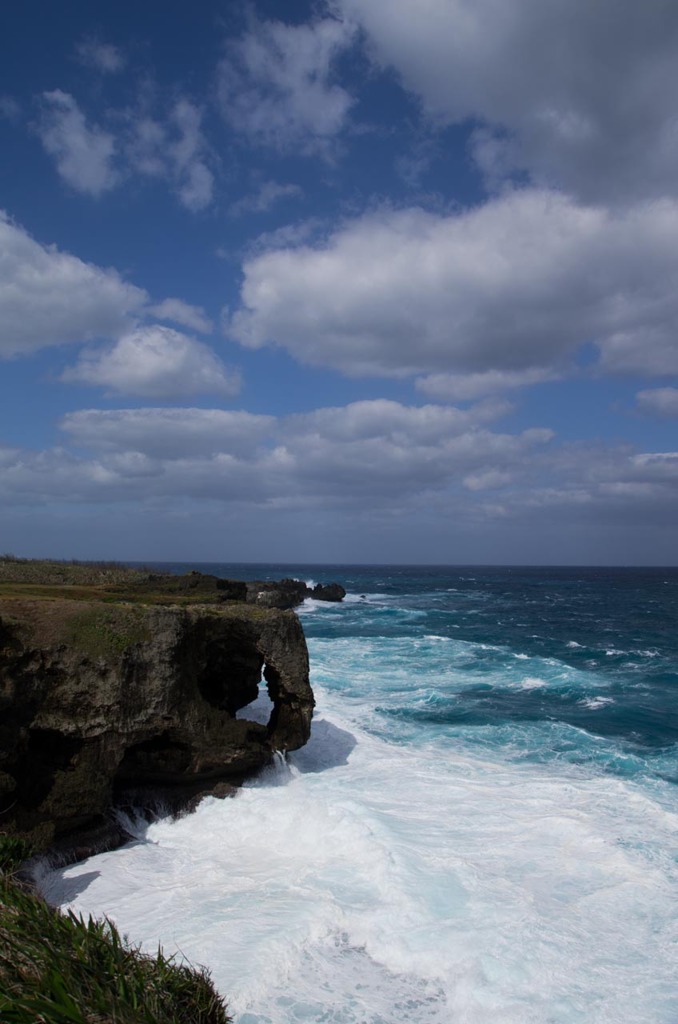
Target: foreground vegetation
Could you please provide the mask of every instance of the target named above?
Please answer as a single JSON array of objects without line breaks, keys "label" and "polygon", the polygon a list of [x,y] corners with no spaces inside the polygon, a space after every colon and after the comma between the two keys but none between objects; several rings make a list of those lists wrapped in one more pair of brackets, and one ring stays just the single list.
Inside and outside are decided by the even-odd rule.
[{"label": "foreground vegetation", "polygon": [[222,998],[215,992],[207,972],[169,958],[160,949],[154,958],[125,942],[112,923],[58,913],[15,878],[14,870],[27,851],[21,839],[0,835],[0,1020],[5,1024],[230,1024]]}]

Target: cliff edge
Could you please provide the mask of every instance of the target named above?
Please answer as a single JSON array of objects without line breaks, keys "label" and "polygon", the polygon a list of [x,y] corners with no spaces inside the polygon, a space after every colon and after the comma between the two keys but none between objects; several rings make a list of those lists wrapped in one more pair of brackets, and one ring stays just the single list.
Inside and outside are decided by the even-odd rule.
[{"label": "cliff edge", "polygon": [[[314,699],[309,683],[308,653],[301,625],[293,612],[241,604],[167,606],[110,600],[72,600],[50,597],[5,597],[0,603],[0,831],[23,833],[40,849],[61,847],[79,855],[92,845],[114,845],[108,813],[112,805],[129,802],[132,794],[159,793],[176,806],[225,782],[238,782],[270,761],[274,752],[300,748],[309,738]],[[259,696],[262,674],[271,702],[268,724],[248,720],[245,708]]]}]

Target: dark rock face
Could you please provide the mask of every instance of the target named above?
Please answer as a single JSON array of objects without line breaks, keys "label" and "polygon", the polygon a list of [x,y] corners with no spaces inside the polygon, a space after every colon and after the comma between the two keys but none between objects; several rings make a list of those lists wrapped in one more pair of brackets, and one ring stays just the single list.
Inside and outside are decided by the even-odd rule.
[{"label": "dark rock face", "polygon": [[346,595],[346,590],[339,584],[335,582],[326,585],[320,584],[316,584],[310,592],[310,596],[317,600],[332,602],[339,602],[343,600]]},{"label": "dark rock face", "polygon": [[317,584],[311,589],[303,581],[287,578],[280,581],[273,582],[263,581],[253,581],[246,584],[247,592],[246,599],[248,603],[256,604],[261,607],[278,608],[293,608],[299,605],[308,597],[318,600],[337,602],[341,601],[347,595],[345,590],[339,583],[332,583],[327,585]]},{"label": "dark rock face", "polygon": [[252,581],[246,582],[222,578],[193,571],[180,576],[173,576],[165,574],[152,575],[146,580],[134,584],[134,592],[137,596],[162,594],[175,601],[184,598],[195,599],[207,603],[245,602],[267,608],[289,609],[299,606],[308,596],[317,600],[339,602],[346,596],[345,590],[339,583],[317,584],[311,589],[303,581],[287,578],[277,581]]},{"label": "dark rock face", "polygon": [[[314,701],[308,678],[308,654],[301,626],[294,613],[235,605],[185,607],[148,607],[90,602],[7,600],[0,609],[0,830],[22,830],[43,847],[60,842],[73,845],[83,834],[103,829],[111,804],[128,800],[129,791],[160,791],[179,804],[196,795],[237,782],[269,761],[274,751],[296,749],[308,740]],[[268,725],[247,720],[242,710],[258,696],[262,672],[272,703]]]}]

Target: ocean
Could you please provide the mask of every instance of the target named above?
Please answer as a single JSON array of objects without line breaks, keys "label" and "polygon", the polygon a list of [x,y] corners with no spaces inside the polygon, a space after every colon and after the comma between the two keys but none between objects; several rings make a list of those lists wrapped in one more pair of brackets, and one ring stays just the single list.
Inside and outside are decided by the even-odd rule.
[{"label": "ocean", "polygon": [[[174,565],[175,572],[191,568],[237,578],[297,577],[312,582],[340,581],[349,593],[341,605],[306,601],[299,613],[307,636],[317,705],[310,742],[245,786],[233,800],[206,799],[186,818],[128,822],[136,837],[127,847],[43,876],[42,887],[51,901],[84,914],[108,915],[132,941],[153,952],[159,946],[207,966],[239,1024],[677,1024],[678,1014],[678,569],[239,565]],[[267,716],[270,703],[264,690],[254,709],[240,714]]]}]

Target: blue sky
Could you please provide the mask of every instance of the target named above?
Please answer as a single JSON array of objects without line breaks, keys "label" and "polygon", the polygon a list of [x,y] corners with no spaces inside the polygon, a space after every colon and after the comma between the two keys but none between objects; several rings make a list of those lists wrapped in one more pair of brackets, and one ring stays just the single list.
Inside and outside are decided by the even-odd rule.
[{"label": "blue sky", "polygon": [[336,0],[314,3],[68,3],[25,0],[0,18],[0,549],[30,556],[166,560],[620,564],[676,564],[678,471],[678,6],[665,0],[474,0]]}]

